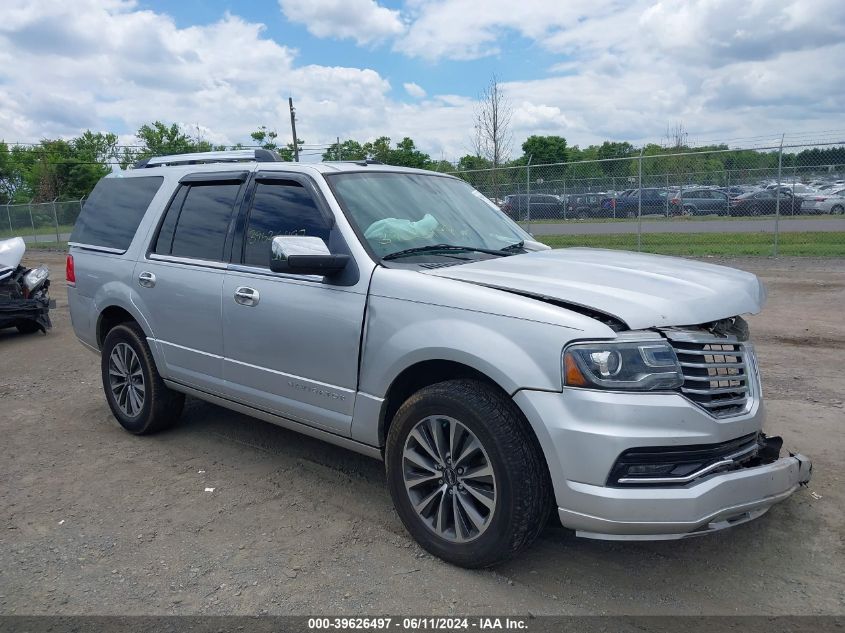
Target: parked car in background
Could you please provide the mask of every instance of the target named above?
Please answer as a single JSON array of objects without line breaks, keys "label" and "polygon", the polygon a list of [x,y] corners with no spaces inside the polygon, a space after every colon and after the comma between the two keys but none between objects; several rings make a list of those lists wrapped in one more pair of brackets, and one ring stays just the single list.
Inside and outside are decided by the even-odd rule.
[{"label": "parked car in background", "polygon": [[713,214],[726,215],[730,213],[729,196],[724,192],[714,189],[688,189],[670,192],[670,213],[676,215],[680,214],[691,215],[704,215]]},{"label": "parked car in background", "polygon": [[841,214],[845,213],[845,187],[837,191],[826,192],[821,192],[813,196],[804,198],[801,207],[802,213],[820,213]]},{"label": "parked car in background", "polygon": [[641,202],[642,214],[658,214],[665,215],[668,211],[668,191],[661,188],[643,188],[640,201],[639,189],[635,189],[626,195],[613,198],[605,198],[602,202],[602,207],[610,211],[613,217],[637,217]]},{"label": "parked car in background", "polygon": [[564,204],[559,197],[549,194],[513,194],[507,196],[500,208],[514,220],[538,219],[564,219]]},{"label": "parked car in background", "polygon": [[591,217],[612,217],[611,212],[602,207],[603,194],[594,193],[588,193],[586,194],[577,194],[568,196],[566,206],[566,217],[569,219],[585,219]]},{"label": "parked car in background", "polygon": [[729,187],[720,187],[716,189],[729,196],[730,198],[734,198],[740,195],[756,190],[755,187],[744,186],[738,185],[734,185]]},{"label": "parked car in background", "polygon": [[[776,190],[768,189],[746,193],[731,200],[731,215],[749,216],[772,215],[776,213],[778,196]],[[787,191],[781,190],[780,195],[780,213],[784,215],[793,215],[801,212],[802,198],[794,196]]]}]

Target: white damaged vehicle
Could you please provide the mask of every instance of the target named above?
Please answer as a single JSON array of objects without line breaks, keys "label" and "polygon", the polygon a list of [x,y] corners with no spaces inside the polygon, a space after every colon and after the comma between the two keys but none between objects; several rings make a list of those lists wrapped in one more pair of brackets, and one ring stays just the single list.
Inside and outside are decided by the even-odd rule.
[{"label": "white damaged vehicle", "polygon": [[0,241],[0,329],[16,327],[20,333],[46,332],[51,326],[49,311],[51,304],[48,292],[50,283],[48,269],[44,264],[32,270],[19,265],[25,252],[25,244],[22,238],[16,237]]},{"label": "white damaged vehicle", "polygon": [[68,296],[73,326],[82,343],[100,354],[104,395],[116,419],[131,433],[143,434],[166,428],[179,418],[185,393],[384,460],[389,490],[404,526],[429,552],[461,566],[495,565],[531,543],[552,513],[580,536],[603,539],[672,539],[707,534],[757,518],[810,479],[811,461],[800,453],[782,453],[782,439],[764,434],[764,404],[757,361],[743,314],[760,312],[767,296],[761,282],[751,273],[689,260],[597,249],[548,250],[464,181],[446,175],[364,162],[309,164],[278,162],[270,151],[243,151],[154,158],[101,180],[86,203],[72,236],[68,258]]}]

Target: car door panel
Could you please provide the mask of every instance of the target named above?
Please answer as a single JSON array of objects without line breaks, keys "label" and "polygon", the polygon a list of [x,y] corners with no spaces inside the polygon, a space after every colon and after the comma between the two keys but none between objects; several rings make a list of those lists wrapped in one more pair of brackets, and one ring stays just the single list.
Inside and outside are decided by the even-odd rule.
[{"label": "car door panel", "polygon": [[163,373],[168,378],[200,388],[218,385],[222,377],[222,330],[221,297],[225,268],[221,263],[220,268],[152,259],[136,263],[134,277],[137,282],[143,272],[154,276],[154,287],[140,287],[139,292],[145,297],[150,323],[163,355],[165,366]]},{"label": "car door panel", "polygon": [[[255,407],[349,436],[357,382],[358,357],[366,295],[325,285],[319,280],[303,280],[281,275],[252,272],[234,265],[226,274],[223,290],[223,323],[225,346],[224,375],[227,389],[231,395]],[[241,305],[234,300],[235,290],[245,286],[256,290],[261,298],[255,306]]]},{"label": "car door panel", "polygon": [[232,226],[235,208],[239,202],[247,171],[191,174],[185,178],[169,204],[146,257],[136,264],[134,273],[139,292],[146,302],[156,342],[164,360],[163,374],[169,379],[202,389],[213,390],[219,388],[223,378],[223,351],[221,293],[227,264],[223,261]]},{"label": "car door panel", "polygon": [[[357,386],[359,350],[366,302],[366,285],[359,284],[354,261],[342,275],[331,281],[315,276],[274,273],[269,270],[270,238],[274,235],[310,235],[322,238],[334,254],[349,252],[317,188],[304,176],[281,172],[270,176],[257,175],[241,214],[231,263],[225,276],[222,295],[224,358],[223,364],[224,388],[229,396],[254,407],[346,436],[350,435]],[[236,294],[245,291],[257,301],[236,301]]]}]

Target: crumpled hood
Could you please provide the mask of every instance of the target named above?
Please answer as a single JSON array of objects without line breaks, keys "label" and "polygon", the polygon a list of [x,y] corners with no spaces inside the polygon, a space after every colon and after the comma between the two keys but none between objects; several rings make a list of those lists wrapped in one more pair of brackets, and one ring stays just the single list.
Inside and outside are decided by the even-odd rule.
[{"label": "crumpled hood", "polygon": [[766,300],[765,288],[754,274],[727,267],[672,257],[603,249],[567,248],[497,258],[456,266],[425,271],[427,274],[582,306],[617,317],[632,329],[665,326],[697,325],[741,314],[760,312]]}]

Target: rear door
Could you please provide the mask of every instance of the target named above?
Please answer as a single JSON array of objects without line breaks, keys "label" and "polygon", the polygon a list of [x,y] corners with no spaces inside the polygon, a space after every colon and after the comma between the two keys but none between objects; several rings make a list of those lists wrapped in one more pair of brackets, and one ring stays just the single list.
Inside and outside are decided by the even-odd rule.
[{"label": "rear door", "polygon": [[[310,179],[300,174],[272,171],[256,175],[237,225],[232,259],[223,287],[224,378],[229,396],[256,408],[342,435],[349,436],[357,386],[359,350],[366,302],[366,279],[362,284],[354,259],[339,278],[330,281],[318,276],[273,273],[269,270],[270,240],[274,235],[304,235],[322,238],[333,253],[350,253],[322,195]],[[255,300],[243,302],[244,293],[248,293]]]},{"label": "rear door", "polygon": [[166,376],[175,381],[204,390],[218,390],[222,384],[223,356],[221,295],[231,240],[234,211],[241,197],[248,171],[190,174],[182,179],[180,186],[170,203],[146,256],[135,265],[135,280],[146,305],[153,330],[164,357]]}]

